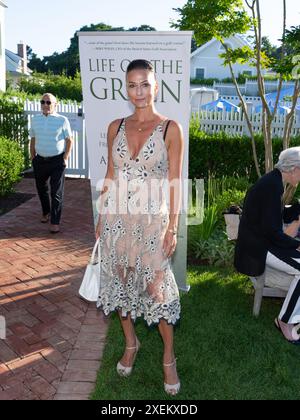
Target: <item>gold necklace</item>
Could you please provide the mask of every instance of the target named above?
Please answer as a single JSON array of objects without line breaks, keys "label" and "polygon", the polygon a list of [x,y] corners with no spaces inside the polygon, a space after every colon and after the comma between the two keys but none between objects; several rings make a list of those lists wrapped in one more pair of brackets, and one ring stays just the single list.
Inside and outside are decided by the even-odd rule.
[{"label": "gold necklace", "polygon": [[[138,128],[137,129],[138,132],[143,132],[144,130],[144,128],[140,127]],[[150,121],[149,120],[149,122],[150,122]]]}]

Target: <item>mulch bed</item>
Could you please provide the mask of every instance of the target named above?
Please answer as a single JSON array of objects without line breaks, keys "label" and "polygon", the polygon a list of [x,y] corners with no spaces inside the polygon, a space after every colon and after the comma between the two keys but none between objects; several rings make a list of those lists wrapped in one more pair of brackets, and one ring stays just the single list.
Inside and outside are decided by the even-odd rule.
[{"label": "mulch bed", "polygon": [[3,197],[0,197],[0,216],[4,215],[5,214],[24,203],[29,200],[33,198],[35,194],[22,193],[18,192],[14,192],[7,195]]},{"label": "mulch bed", "polygon": [[[35,196],[35,194],[24,193],[18,192],[13,192],[3,197],[0,197],[0,217],[14,209],[29,200]],[[27,170],[22,174],[23,178],[34,178],[34,174],[32,170]]]}]

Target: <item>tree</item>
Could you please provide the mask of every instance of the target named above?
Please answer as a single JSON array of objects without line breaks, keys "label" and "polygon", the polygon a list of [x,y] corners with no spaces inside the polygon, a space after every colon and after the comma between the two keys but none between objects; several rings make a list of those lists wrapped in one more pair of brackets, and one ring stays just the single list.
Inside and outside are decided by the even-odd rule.
[{"label": "tree", "polygon": [[155,31],[157,30],[153,27],[145,24],[143,25],[142,25],[138,27],[133,27],[128,29],[128,31]]},{"label": "tree", "polygon": [[[260,0],[215,0],[188,0],[185,6],[175,9],[180,15],[180,19],[172,25],[183,30],[193,30],[198,45],[215,38],[219,40],[225,49],[225,53],[221,55],[224,60],[224,65],[228,65],[231,73],[232,79],[237,91],[250,134],[255,166],[258,176],[262,176],[258,161],[254,131],[245,100],[242,94],[233,70],[233,63],[249,63],[256,67],[259,93],[262,101],[263,113],[263,130],[265,150],[265,171],[268,172],[273,169],[272,132],[272,123],[277,112],[283,80],[292,76],[292,69],[295,64],[287,53],[287,47],[295,52],[298,48],[299,42],[298,36],[299,32],[295,30],[290,34],[286,29],[286,0],[283,0],[283,32],[280,59],[275,59],[268,56],[268,52],[262,49],[268,45],[263,41],[262,32],[262,21],[260,9]],[[263,68],[271,68],[275,66],[280,76],[279,88],[274,110],[272,110],[267,102],[263,74]],[[229,37],[235,34],[246,34],[251,28],[254,32],[254,48],[246,47],[235,49],[229,48],[225,41]],[[294,105],[286,123],[286,128],[283,143],[284,148],[288,147],[294,113]],[[297,100],[299,93],[299,80],[296,80],[293,98]],[[247,8],[251,15],[247,13]]]},{"label": "tree", "polygon": [[[230,69],[237,92],[246,117],[247,123],[251,137],[254,160],[257,173],[260,175],[260,170],[258,162],[254,132],[247,110],[246,103],[240,91],[236,78],[234,75],[232,64],[236,57],[233,57],[234,51],[229,48],[225,41],[229,37],[237,33],[243,34],[250,30],[252,22],[249,16],[243,6],[242,0],[217,0],[213,2],[210,0],[188,0],[186,4],[181,8],[174,9],[181,15],[179,20],[173,23],[173,27],[185,30],[193,30],[195,39],[198,45],[202,45],[214,38],[218,39],[222,44],[227,54],[231,53],[231,58],[227,57],[228,64]],[[245,48],[244,51],[238,50],[238,56],[243,55],[243,61],[249,61],[249,57],[252,53],[250,49]]]},{"label": "tree", "polygon": [[[68,76],[75,77],[76,73],[80,71],[79,54],[79,42],[77,34],[77,31],[71,39],[69,48],[65,51],[61,53],[56,52],[50,56],[45,56],[41,63],[37,62],[37,64],[41,64],[42,67],[39,67],[39,72],[51,72],[54,74],[64,74]],[[86,25],[79,29],[80,32],[84,32],[86,31],[90,32],[99,31],[118,31],[122,32],[127,30],[122,27],[113,27],[102,22],[97,24]],[[128,31],[153,31],[157,30],[154,27],[144,24],[140,26],[128,29]],[[35,66],[31,68],[35,71]]]},{"label": "tree", "polygon": [[36,72],[45,72],[46,70],[45,64],[43,62],[37,55],[38,54],[35,54],[30,46],[27,46],[27,51],[28,67],[32,70]]},{"label": "tree", "polygon": [[262,39],[262,46],[261,50],[266,54],[269,59],[274,59],[275,61],[279,59],[280,58],[281,50],[281,49],[276,46],[272,45],[268,37],[267,36],[263,36]]},{"label": "tree", "polygon": [[[56,52],[50,56],[44,56],[43,63],[47,72],[51,71],[50,72],[54,74],[64,74],[68,76],[75,77],[76,73],[80,70],[79,55],[79,42],[77,34],[77,30],[71,39],[69,48],[65,51],[61,53]],[[82,32],[85,31],[118,31],[118,30],[122,31],[125,29],[123,27],[119,28],[114,28],[104,23],[100,23],[98,24],[92,24],[88,26],[84,26],[78,30]]]},{"label": "tree", "polygon": [[198,45],[194,37],[192,37],[191,47],[191,51],[192,53],[197,50],[200,46],[201,45]]},{"label": "tree", "polygon": [[300,26],[296,27],[292,27],[290,30],[286,30],[282,41],[283,43],[283,52],[281,57],[276,64],[276,70],[281,75],[281,79],[285,79],[289,80],[293,78],[295,80],[295,84],[294,93],[292,99],[292,103],[291,112],[287,116],[285,124],[284,136],[283,141],[283,148],[285,149],[289,147],[291,133],[294,116],[295,111],[298,99],[300,95]]}]

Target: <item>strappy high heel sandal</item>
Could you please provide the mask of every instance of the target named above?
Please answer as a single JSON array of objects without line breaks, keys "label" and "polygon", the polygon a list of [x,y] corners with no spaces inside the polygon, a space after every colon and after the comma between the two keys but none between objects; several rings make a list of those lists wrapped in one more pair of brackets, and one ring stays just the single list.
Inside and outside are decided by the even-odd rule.
[{"label": "strappy high heel sandal", "polygon": [[[175,396],[179,393],[181,385],[179,381],[178,383],[172,385],[165,383],[164,384],[164,389],[167,394],[171,396]],[[172,363],[168,364],[163,364],[164,367],[171,367],[175,365],[176,365],[176,358]]]},{"label": "strappy high heel sandal", "polygon": [[133,359],[132,366],[128,367],[125,366],[119,361],[117,365],[117,371],[120,376],[124,377],[128,377],[131,375],[133,368],[133,367],[138,350],[139,352],[140,344],[140,343],[137,339],[136,342],[136,346],[132,347],[126,347],[126,350],[135,350],[134,358]]},{"label": "strappy high heel sandal", "polygon": [[[299,326],[300,325],[285,324],[283,322],[283,327],[281,324],[279,318],[275,318],[275,324],[276,328],[280,331],[285,339],[290,343],[296,345],[300,345],[300,340],[298,332]],[[289,334],[289,336],[286,335]]]}]

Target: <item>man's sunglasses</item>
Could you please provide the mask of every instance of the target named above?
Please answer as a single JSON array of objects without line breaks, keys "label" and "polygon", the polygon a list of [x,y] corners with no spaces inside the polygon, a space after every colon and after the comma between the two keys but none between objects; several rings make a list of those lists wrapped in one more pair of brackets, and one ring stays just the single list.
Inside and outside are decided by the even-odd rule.
[{"label": "man's sunglasses", "polygon": [[41,105],[45,105],[45,104],[49,106],[53,103],[50,101],[41,100],[41,102],[40,100]]}]

